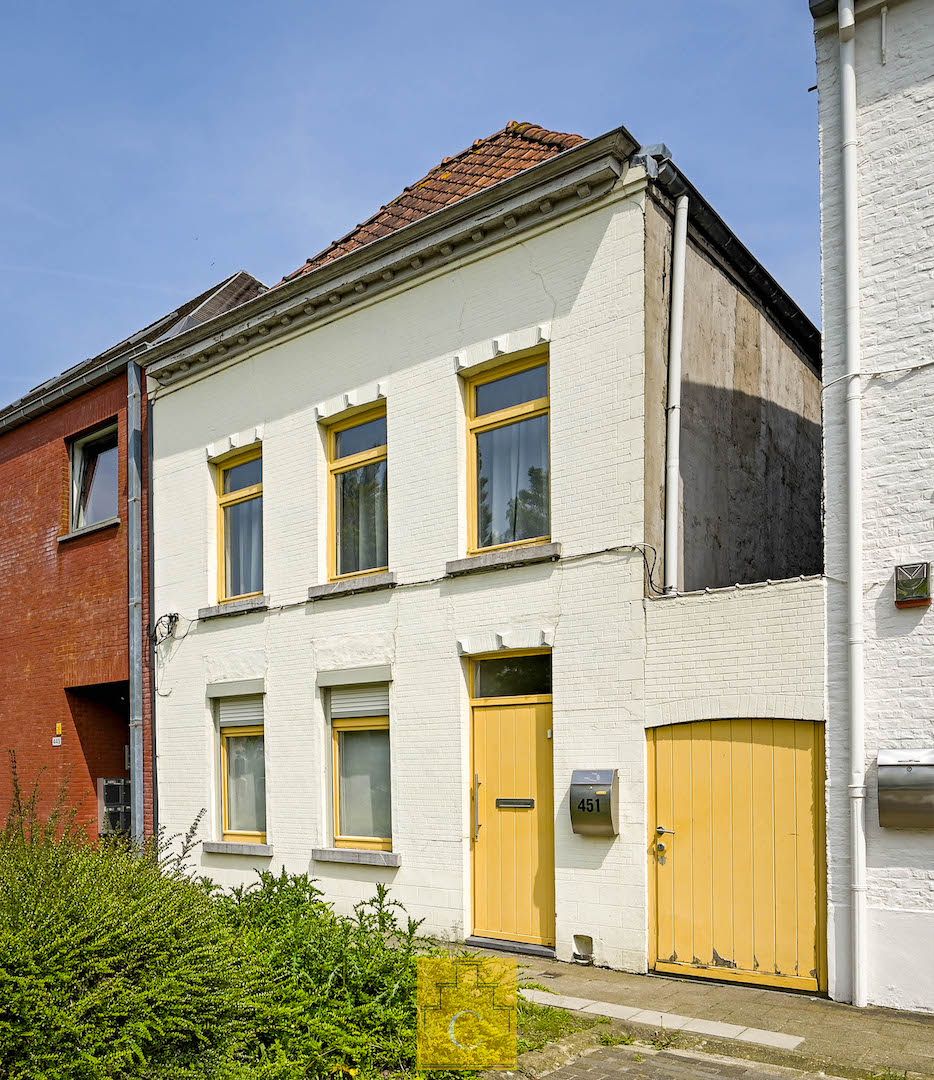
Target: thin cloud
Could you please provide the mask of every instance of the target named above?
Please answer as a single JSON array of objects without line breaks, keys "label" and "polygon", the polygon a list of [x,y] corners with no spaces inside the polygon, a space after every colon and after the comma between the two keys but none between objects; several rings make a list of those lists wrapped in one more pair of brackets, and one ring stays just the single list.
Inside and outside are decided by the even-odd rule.
[{"label": "thin cloud", "polygon": [[15,274],[37,274],[90,283],[124,287],[173,295],[178,295],[178,287],[145,282],[133,281],[129,279],[89,273],[58,268],[15,264],[0,264],[0,272]]}]

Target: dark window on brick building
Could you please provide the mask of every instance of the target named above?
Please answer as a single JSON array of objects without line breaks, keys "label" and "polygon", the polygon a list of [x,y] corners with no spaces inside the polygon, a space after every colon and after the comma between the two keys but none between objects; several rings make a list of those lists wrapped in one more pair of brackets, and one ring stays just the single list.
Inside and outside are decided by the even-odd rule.
[{"label": "dark window on brick building", "polygon": [[118,516],[118,433],[115,425],[72,443],[72,529],[79,529],[114,518]]}]

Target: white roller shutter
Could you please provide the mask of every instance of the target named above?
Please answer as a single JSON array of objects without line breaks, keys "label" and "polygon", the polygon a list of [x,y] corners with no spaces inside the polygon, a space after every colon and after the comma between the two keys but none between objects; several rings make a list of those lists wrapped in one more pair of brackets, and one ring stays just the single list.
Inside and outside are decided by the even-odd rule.
[{"label": "white roller shutter", "polygon": [[219,714],[219,722],[221,727],[262,725],[264,719],[262,695],[224,697],[218,700]]},{"label": "white roller shutter", "polygon": [[383,683],[342,687],[334,687],[330,692],[330,714],[332,718],[342,718],[362,716],[389,716],[389,685]]}]

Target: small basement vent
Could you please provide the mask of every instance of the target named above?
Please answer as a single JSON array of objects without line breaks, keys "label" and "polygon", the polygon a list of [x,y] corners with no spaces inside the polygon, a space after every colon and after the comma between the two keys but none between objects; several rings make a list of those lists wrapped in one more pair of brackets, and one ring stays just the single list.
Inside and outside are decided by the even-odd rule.
[{"label": "small basement vent", "polygon": [[131,831],[131,804],[130,781],[124,778],[99,778],[98,783],[99,827],[100,835],[129,835]]}]

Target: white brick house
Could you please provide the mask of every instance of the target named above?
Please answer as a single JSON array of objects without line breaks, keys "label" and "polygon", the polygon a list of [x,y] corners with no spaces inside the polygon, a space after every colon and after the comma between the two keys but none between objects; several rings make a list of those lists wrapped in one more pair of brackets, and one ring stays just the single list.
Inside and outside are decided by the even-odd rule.
[{"label": "white brick house", "polygon": [[[926,0],[860,0],[855,6],[834,0],[813,0],[819,80],[823,275],[828,686],[829,834],[829,930],[833,992],[844,1000],[934,1011],[934,832],[931,827],[891,828],[879,824],[877,758],[880,751],[934,751],[934,612],[927,606],[895,607],[895,566],[931,561],[934,556],[934,276],[934,7]],[[861,435],[854,441],[862,462],[852,470],[863,508],[854,515],[863,533],[859,551],[848,566],[849,519],[846,398],[850,384],[860,388]],[[849,238],[845,227],[841,71],[849,70],[855,140],[852,144],[854,212]],[[858,813],[865,825],[865,841],[858,841],[866,867],[853,878],[848,785],[866,794]],[[863,638],[862,708],[852,707],[847,650],[849,637]],[[850,338],[862,377],[848,377],[845,295],[848,242],[855,301]],[[849,775],[849,733],[854,711],[865,738],[864,777]],[[847,587],[862,574],[862,630],[853,634],[848,616]],[[854,936],[854,902],[865,906],[865,928]]]},{"label": "white brick house", "polygon": [[[693,824],[689,813],[665,854],[649,763],[670,731],[710,739],[711,722],[762,725],[813,734],[823,721],[819,450],[820,418],[817,332],[660,149],[643,153],[623,128],[591,141],[514,124],[443,164],[368,222],[257,301],[153,351],[147,371],[153,408],[154,613],[157,623],[155,712],[160,826],[183,831],[203,809],[199,866],[224,884],[244,882],[260,867],[312,873],[343,910],[383,882],[434,935],[515,942],[634,971],[687,962],[701,974],[723,956],[717,976],[819,988],[827,983],[824,959],[776,958],[769,971],[752,971],[695,911],[693,949],[663,944],[657,866],[670,867]],[[687,223],[683,313],[680,485],[670,595],[658,599],[665,518],[666,424],[675,204],[682,199]],[[481,441],[488,415],[548,431],[543,468],[499,503],[501,448]],[[589,836],[571,830],[571,770],[602,768],[619,772],[619,835]],[[531,730],[529,745],[478,745],[478,733],[498,723]],[[814,949],[819,951],[823,879],[819,846],[814,849]],[[339,477],[366,469],[369,487],[346,488]],[[500,861],[477,862],[496,837]],[[774,939],[778,893],[765,915]],[[824,815],[806,807],[817,840]],[[501,397],[489,408],[479,394],[484,385]],[[522,779],[522,764],[532,759],[539,773]],[[492,773],[512,770],[500,791]],[[520,503],[534,523],[519,528]],[[500,693],[483,690],[487,671]]]}]

